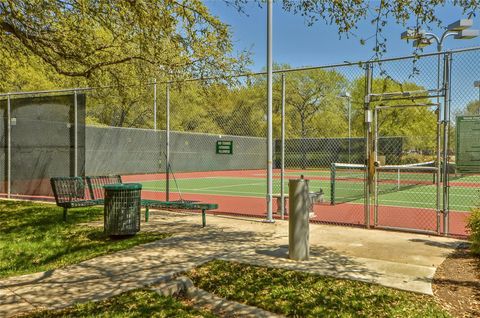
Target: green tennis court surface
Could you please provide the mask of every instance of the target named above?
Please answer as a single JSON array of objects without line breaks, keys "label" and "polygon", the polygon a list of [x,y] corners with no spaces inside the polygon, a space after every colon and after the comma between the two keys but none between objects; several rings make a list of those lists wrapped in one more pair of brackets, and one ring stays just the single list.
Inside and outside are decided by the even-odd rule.
[{"label": "green tennis court surface", "polygon": [[[211,195],[250,197],[264,198],[266,191],[266,180],[259,177],[225,177],[219,176],[198,178],[188,178],[188,172],[181,177],[176,179],[176,184],[171,179],[170,186],[171,192],[178,192],[177,186],[181,193]],[[393,190],[379,195],[379,205],[391,206],[434,209],[436,202],[436,187],[433,183],[423,185],[417,185],[397,191]],[[480,194],[479,189],[469,186],[451,186],[450,191],[450,209],[457,211],[469,211],[478,201]],[[340,207],[342,202],[347,202],[359,204],[363,204],[364,183],[360,178],[357,180],[345,180],[337,181],[335,192],[336,201]],[[304,171],[305,179],[310,178],[310,191],[317,191],[323,188],[326,205],[330,202],[330,171]],[[150,181],[141,181],[144,191],[165,192],[165,180],[152,180]],[[480,182],[480,176],[468,176],[464,178],[456,178],[453,182],[460,184],[464,182]],[[280,193],[280,184],[278,179],[274,179],[274,193]],[[287,178],[293,176],[298,177],[300,172],[288,172]],[[285,192],[288,193],[288,180],[285,180]],[[386,185],[392,187],[395,183]]]}]

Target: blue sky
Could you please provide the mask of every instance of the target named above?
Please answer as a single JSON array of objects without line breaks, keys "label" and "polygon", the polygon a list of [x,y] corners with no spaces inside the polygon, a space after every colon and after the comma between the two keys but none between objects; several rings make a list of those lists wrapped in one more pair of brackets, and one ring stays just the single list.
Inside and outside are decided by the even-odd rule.
[{"label": "blue sky", "polygon": [[[283,11],[279,2],[274,4],[273,15],[273,55],[275,63],[287,63],[294,67],[341,63],[346,60],[351,61],[366,60],[372,57],[373,53],[374,39],[369,40],[363,47],[358,40],[374,34],[374,28],[369,21],[363,21],[356,32],[359,36],[339,39],[336,25],[326,25],[322,20],[310,27],[306,25],[303,17]],[[252,2],[245,9],[248,16],[237,12],[234,8],[227,6],[223,0],[205,0],[206,4],[214,15],[218,16],[223,22],[231,26],[235,51],[249,50],[252,54],[253,64],[250,68],[254,71],[259,71],[266,66],[266,7],[260,8],[257,4]],[[400,40],[400,33],[405,30],[405,26],[397,25],[391,20],[385,32],[388,36],[388,57],[408,55],[413,52],[412,45]],[[438,9],[437,16],[447,24],[463,17],[460,9],[449,5]],[[456,40],[450,38],[445,41],[445,49],[459,48],[480,45],[480,39],[466,40]],[[480,29],[480,19],[474,18],[474,26]],[[423,52],[431,52],[437,50],[433,44]],[[434,27],[433,32],[441,33],[440,29]]]}]

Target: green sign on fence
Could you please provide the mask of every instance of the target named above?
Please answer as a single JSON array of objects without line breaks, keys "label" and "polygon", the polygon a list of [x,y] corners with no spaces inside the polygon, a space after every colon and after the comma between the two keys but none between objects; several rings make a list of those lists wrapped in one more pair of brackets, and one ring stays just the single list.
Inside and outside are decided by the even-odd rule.
[{"label": "green sign on fence", "polygon": [[456,137],[457,141],[456,156],[456,163],[457,169],[461,172],[480,172],[480,116],[458,116],[456,120]]},{"label": "green sign on fence", "polygon": [[216,143],[216,154],[233,154],[233,141],[222,140],[218,140]]}]

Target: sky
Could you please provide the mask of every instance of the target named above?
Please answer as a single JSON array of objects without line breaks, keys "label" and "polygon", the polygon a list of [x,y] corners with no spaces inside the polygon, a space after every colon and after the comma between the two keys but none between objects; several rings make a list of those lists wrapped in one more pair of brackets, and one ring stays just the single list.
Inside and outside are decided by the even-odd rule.
[{"label": "sky", "polygon": [[[339,38],[337,25],[328,25],[322,20],[309,27],[302,16],[283,11],[280,1],[275,1],[273,7],[273,62],[279,64],[287,64],[292,67],[317,66],[347,62],[365,61],[373,58],[374,37],[367,41],[365,45],[360,45],[360,39],[375,35],[375,27],[370,23],[371,17],[360,22],[354,36]],[[235,8],[229,6],[222,0],[204,0],[207,6],[215,16],[230,26],[234,48],[234,52],[250,51],[253,64],[248,67],[252,72],[266,70],[266,6],[260,7],[254,2],[249,3],[244,9],[246,14],[238,13]],[[480,79],[480,64],[478,60],[478,52],[455,55],[452,70],[452,109],[463,110],[470,101],[479,99],[479,90],[473,87],[473,82]],[[409,26],[414,26],[414,22],[409,22],[405,26],[397,24],[392,18],[383,32],[387,37],[387,52],[384,57],[410,56],[414,51],[412,44],[400,39],[400,35]],[[431,89],[436,88],[436,57],[423,59],[418,64],[422,71],[412,80],[418,84]],[[437,17],[447,25],[462,18],[466,18],[461,9],[448,4],[437,9]],[[388,63],[385,67],[391,67],[390,71],[396,79],[402,81],[408,80],[413,65],[404,63]],[[449,37],[444,41],[444,50],[456,49],[476,46],[480,46],[480,37],[468,40],[459,40]],[[430,32],[441,35],[444,30],[432,24]],[[424,48],[424,53],[437,52],[436,44]],[[474,29],[480,29],[480,17],[474,17]],[[351,79],[360,74],[353,71]]]},{"label": "sky", "polygon": [[[339,38],[337,27],[333,25],[328,25],[323,21],[319,21],[312,26],[308,26],[302,16],[283,11],[280,4],[277,0],[273,7],[273,63],[288,64],[293,67],[322,65],[370,59],[373,55],[374,39],[368,40],[364,46],[360,45],[360,38],[367,38],[375,33],[374,26],[368,21],[362,21],[356,31],[357,37]],[[226,24],[230,25],[235,52],[246,50],[251,52],[253,63],[250,67],[252,71],[259,71],[266,67],[266,5],[261,8],[253,2],[246,6],[245,10],[247,15],[237,12],[234,8],[229,6],[222,0],[206,0],[205,2],[213,14]],[[400,40],[400,34],[405,30],[406,26],[398,25],[394,21],[390,21],[385,33],[388,37],[388,44],[386,57],[409,55],[413,52],[412,44]],[[459,8],[448,5],[438,10],[437,15],[441,20],[448,24],[461,18],[465,18]],[[444,47],[448,49],[460,48],[480,45],[480,38],[469,40],[454,40],[452,36],[446,40]],[[432,45],[423,52],[436,52],[436,46]],[[474,27],[480,28],[480,18],[474,18]],[[433,26],[432,31],[437,34],[443,31]]]}]

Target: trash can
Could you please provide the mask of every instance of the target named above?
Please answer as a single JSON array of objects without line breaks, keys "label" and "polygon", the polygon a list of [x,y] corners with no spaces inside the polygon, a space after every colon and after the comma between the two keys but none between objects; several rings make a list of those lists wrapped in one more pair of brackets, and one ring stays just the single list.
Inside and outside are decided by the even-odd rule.
[{"label": "trash can", "polygon": [[309,256],[309,222],[310,200],[309,195],[308,180],[302,179],[289,180],[289,258],[300,261],[303,260],[308,260]]},{"label": "trash can", "polygon": [[127,183],[125,184],[120,183],[116,184],[104,185],[105,192],[104,207],[104,233],[111,236],[122,235],[135,235],[140,229],[141,197],[141,193],[142,185],[138,183]]}]

